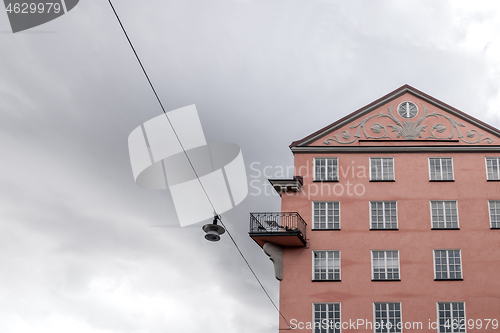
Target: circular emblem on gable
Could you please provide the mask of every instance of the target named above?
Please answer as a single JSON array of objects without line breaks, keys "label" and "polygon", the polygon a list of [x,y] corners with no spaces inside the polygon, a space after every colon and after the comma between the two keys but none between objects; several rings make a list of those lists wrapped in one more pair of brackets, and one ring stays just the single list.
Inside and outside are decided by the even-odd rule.
[{"label": "circular emblem on gable", "polygon": [[399,115],[404,118],[412,118],[416,116],[418,112],[418,107],[412,102],[406,101],[404,102],[403,102],[399,105],[397,110]]}]

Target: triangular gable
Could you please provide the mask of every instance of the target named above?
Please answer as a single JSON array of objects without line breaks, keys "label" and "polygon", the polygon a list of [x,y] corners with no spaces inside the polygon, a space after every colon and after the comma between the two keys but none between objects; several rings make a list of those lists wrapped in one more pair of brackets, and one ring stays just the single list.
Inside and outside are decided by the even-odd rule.
[{"label": "triangular gable", "polygon": [[392,145],[407,141],[431,144],[443,143],[461,145],[500,145],[500,131],[489,125],[434,98],[408,85],[404,85],[398,89],[301,140],[292,143],[289,148],[312,146],[347,146],[367,144],[371,141],[382,141],[386,144]]}]

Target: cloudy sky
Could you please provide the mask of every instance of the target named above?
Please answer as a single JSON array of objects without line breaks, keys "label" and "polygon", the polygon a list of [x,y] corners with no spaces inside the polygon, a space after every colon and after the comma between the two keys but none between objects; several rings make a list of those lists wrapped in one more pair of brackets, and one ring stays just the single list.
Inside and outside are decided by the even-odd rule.
[{"label": "cloudy sky", "polygon": [[[49,333],[277,332],[278,315],[226,235],[217,244],[204,241],[201,224],[180,229],[169,191],[144,190],[133,183],[126,138],[135,127],[162,113],[106,0],[81,1],[75,9],[58,19],[24,32],[12,34],[5,11],[0,14],[0,333]],[[272,262],[248,236],[249,212],[280,211],[279,196],[264,192],[265,177],[258,171],[269,165],[268,176],[279,176],[279,169],[293,164],[288,145],[406,83],[495,126],[500,128],[500,2],[496,1],[451,1],[216,0],[115,0],[115,6],[168,111],[196,103],[207,140],[233,142],[241,146],[249,178],[262,189],[260,196],[254,187],[243,204],[223,215],[223,220],[274,300],[278,301],[278,282],[274,279]]]}]

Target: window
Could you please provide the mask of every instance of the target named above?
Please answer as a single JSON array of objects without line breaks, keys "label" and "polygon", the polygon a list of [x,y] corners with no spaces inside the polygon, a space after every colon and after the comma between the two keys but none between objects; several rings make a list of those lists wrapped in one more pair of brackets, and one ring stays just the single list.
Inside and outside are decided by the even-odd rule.
[{"label": "window", "polygon": [[396,201],[388,201],[386,202],[370,202],[371,218],[371,229],[398,229],[397,220],[397,212]]},{"label": "window", "polygon": [[500,158],[494,157],[487,157],[486,160],[487,176],[487,180],[500,180]]},{"label": "window", "polygon": [[313,303],[313,311],[314,333],[340,333],[341,320],[340,313],[340,303]]},{"label": "window", "polygon": [[338,158],[314,158],[315,177],[314,178],[315,181],[338,181]]},{"label": "window", "polygon": [[489,201],[490,221],[490,227],[496,229],[496,228],[500,228],[500,201]]},{"label": "window", "polygon": [[400,280],[399,269],[399,256],[397,250],[387,251],[372,250],[372,280]]},{"label": "window", "polygon": [[438,314],[438,318],[439,326],[438,331],[439,333],[450,332],[454,333],[459,332],[466,332],[465,304],[464,302],[437,302]]},{"label": "window", "polygon": [[390,181],[394,180],[394,163],[393,158],[370,158],[371,177],[370,178],[371,181]]},{"label": "window", "polygon": [[406,118],[413,118],[417,115],[418,111],[418,107],[412,102],[406,101],[407,102],[402,102],[398,107],[398,113],[401,117]]},{"label": "window", "polygon": [[374,303],[374,324],[375,332],[402,332],[401,311],[401,303],[397,302],[391,303]]},{"label": "window", "polygon": [[340,202],[313,202],[313,229],[340,230]]},{"label": "window", "polygon": [[462,279],[461,258],[460,250],[434,250],[435,277],[436,281],[437,280]]},{"label": "window", "polygon": [[333,281],[337,280],[340,281],[340,251],[313,251],[313,280],[329,280]]},{"label": "window", "polygon": [[452,158],[429,158],[430,180],[433,181],[454,181],[453,172],[453,167]]},{"label": "window", "polygon": [[457,201],[431,201],[431,213],[432,229],[459,229]]}]

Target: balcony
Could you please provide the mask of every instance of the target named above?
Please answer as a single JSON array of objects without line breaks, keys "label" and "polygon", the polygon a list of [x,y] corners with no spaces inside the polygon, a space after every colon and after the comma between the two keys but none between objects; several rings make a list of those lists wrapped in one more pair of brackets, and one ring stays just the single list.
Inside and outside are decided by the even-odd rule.
[{"label": "balcony", "polygon": [[268,180],[271,184],[277,193],[278,193],[281,197],[283,192],[299,192],[301,189],[303,185],[303,177],[301,176],[294,176],[294,178],[292,179],[268,179]]},{"label": "balcony", "polygon": [[262,247],[267,242],[271,242],[281,246],[290,247],[299,247],[306,246],[306,223],[297,212],[279,212],[275,213],[250,213],[250,229],[249,233],[250,237]]}]

